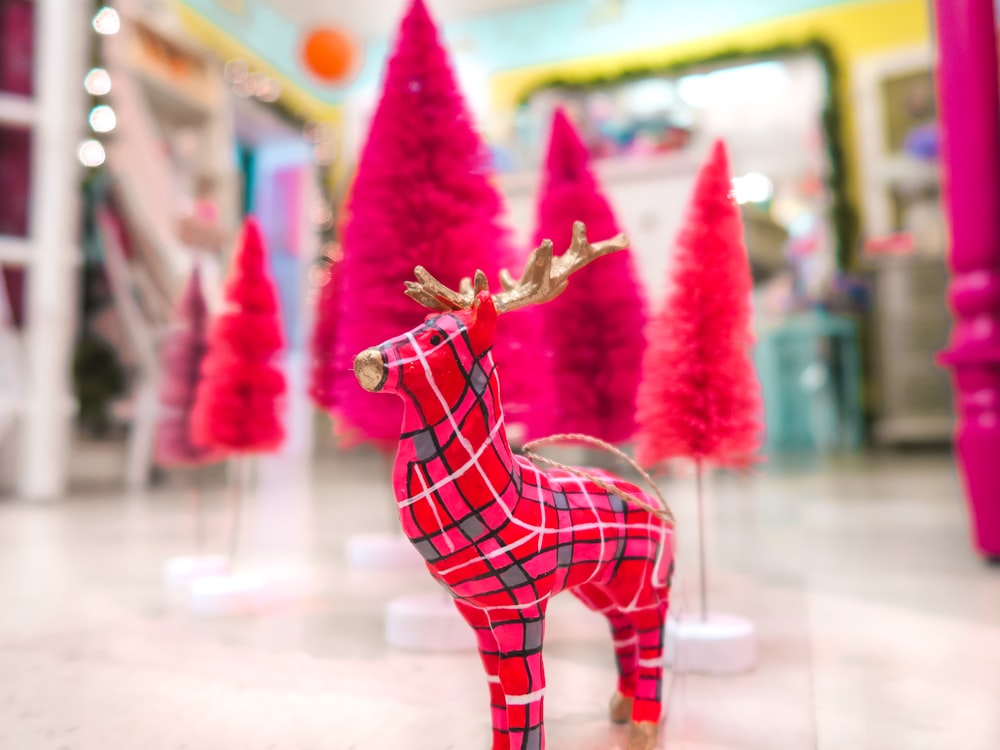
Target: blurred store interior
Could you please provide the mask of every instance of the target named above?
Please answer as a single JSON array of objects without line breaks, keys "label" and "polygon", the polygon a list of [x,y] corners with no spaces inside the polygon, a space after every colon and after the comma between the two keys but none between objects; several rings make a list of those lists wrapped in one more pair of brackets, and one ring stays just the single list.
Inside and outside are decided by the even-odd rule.
[{"label": "blurred store interior", "polygon": [[[385,640],[387,601],[436,588],[416,556],[395,568],[357,539],[400,534],[390,479],[393,444],[365,438],[336,407],[317,407],[317,337],[341,323],[323,308],[324,285],[362,283],[350,275],[351,199],[373,120],[383,116],[383,85],[411,0],[0,0],[0,592],[0,747],[21,750],[163,747],[230,748],[486,748],[491,724],[475,650],[411,651]],[[697,608],[699,551],[707,554],[713,603],[755,621],[758,655],[753,672],[725,677],[670,671],[662,748],[1000,748],[1000,420],[1000,177],[996,37],[998,12],[988,0],[425,0],[484,152],[482,169],[502,200],[499,216],[517,270],[535,244],[552,114],[564,111],[622,231],[648,318],[673,294],[674,255],[699,171],[717,138],[726,143],[752,283],[752,354],[767,425],[748,471],[710,471],[703,541],[692,464],[681,459],[657,477],[677,516],[680,580],[670,604],[677,612]],[[218,452],[197,467],[159,460],[162,423],[171,417],[169,345],[193,268],[211,320],[231,310],[245,216],[261,229],[284,347],[270,360],[286,382],[278,406],[284,439],[261,450]],[[551,750],[624,748],[625,739],[604,720],[615,668],[603,621],[566,596],[553,603],[546,637],[548,746]],[[189,554],[194,533],[199,551],[230,555],[216,591],[168,567],[173,556]],[[550,455],[636,477],[631,466],[591,447],[568,445]],[[404,306],[402,276],[389,302],[380,288],[353,293],[374,309]],[[332,367],[351,368],[341,330]],[[539,377],[559,352],[523,364]],[[402,181],[387,201],[418,199]],[[607,438],[631,457],[633,438]],[[388,274],[401,248],[383,247]],[[456,280],[475,268],[448,268]]]}]

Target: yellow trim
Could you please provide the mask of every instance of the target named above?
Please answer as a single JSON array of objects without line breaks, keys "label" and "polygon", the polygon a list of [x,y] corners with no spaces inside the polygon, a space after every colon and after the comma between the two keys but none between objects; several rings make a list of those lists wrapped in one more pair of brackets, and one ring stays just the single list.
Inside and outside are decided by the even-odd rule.
[{"label": "yellow trim", "polygon": [[[583,81],[599,76],[612,76],[633,69],[668,65],[709,56],[728,49],[764,49],[786,44],[800,43],[819,38],[830,44],[842,65],[859,57],[893,48],[929,41],[930,28],[926,0],[879,0],[875,2],[847,3],[805,12],[744,27],[712,36],[676,43],[665,47],[631,51],[557,62],[497,73],[491,79],[491,96],[494,109],[499,112],[513,109],[527,92],[554,78]],[[850,75],[849,66],[845,64],[843,72],[845,79]]]},{"label": "yellow trim", "polygon": [[202,43],[224,58],[240,58],[246,60],[252,69],[263,70],[280,81],[282,86],[281,101],[290,110],[305,120],[331,122],[340,122],[340,106],[323,102],[299,87],[290,79],[274,69],[270,64],[236,39],[203,17],[191,8],[181,4],[176,4],[178,15],[186,29]]},{"label": "yellow trim", "polygon": [[852,2],[809,11],[745,27],[713,36],[677,43],[663,48],[640,50],[553,63],[498,73],[491,80],[491,102],[495,113],[512,112],[527,93],[553,79],[584,81],[598,77],[611,77],[635,69],[670,65],[712,56],[730,50],[745,49],[749,52],[821,39],[830,45],[840,69],[840,100],[842,104],[842,129],[845,153],[851,180],[847,188],[848,198],[854,206],[859,206],[857,135],[852,92],[853,65],[861,58],[898,48],[930,43],[930,20],[926,0],[879,0],[875,2]]},{"label": "yellow trim", "polygon": [[[189,7],[177,2],[176,8],[181,21],[187,30],[203,44],[220,56],[228,59],[237,58],[246,60],[252,69],[265,71],[281,83],[281,102],[291,112],[304,120],[331,123],[335,126],[337,154],[343,147],[342,126],[342,112],[340,106],[323,102],[302,89],[288,78],[276,70],[265,60],[257,55],[249,48]],[[333,165],[326,170],[326,181],[333,192],[341,180],[345,161],[338,156]]]}]

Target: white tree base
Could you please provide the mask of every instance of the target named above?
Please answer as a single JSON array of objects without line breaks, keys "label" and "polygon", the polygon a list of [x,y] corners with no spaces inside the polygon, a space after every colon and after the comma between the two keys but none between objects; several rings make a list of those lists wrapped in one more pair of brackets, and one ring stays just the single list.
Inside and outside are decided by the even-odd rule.
[{"label": "white tree base", "polygon": [[312,575],[298,568],[272,568],[259,570],[253,570],[226,575],[203,577],[190,583],[188,604],[191,612],[197,616],[210,617],[252,614],[268,611],[287,603],[305,599],[313,593],[317,587]]},{"label": "white tree base", "polygon": [[665,648],[666,660],[676,671],[717,675],[736,674],[752,670],[756,661],[756,643],[755,628],[752,622],[739,616],[711,612],[705,621],[696,615],[686,616],[680,619],[668,618],[666,628],[666,641]]},{"label": "white tree base", "polygon": [[253,572],[244,572],[235,574],[200,578],[191,583],[189,591],[189,605],[193,614],[208,617],[256,613],[266,609],[269,603],[268,580],[260,574]]},{"label": "white tree base", "polygon": [[391,646],[405,650],[427,652],[448,652],[476,650],[477,646],[473,630],[459,614],[450,598],[443,591],[439,593],[398,597],[388,603],[386,613],[386,639]]},{"label": "white tree base", "polygon": [[356,570],[422,570],[424,561],[408,539],[399,533],[387,533],[385,534],[358,534],[350,536],[347,541],[347,560],[349,568]]},{"label": "white tree base", "polygon": [[219,555],[205,555],[203,556],[178,556],[169,559],[164,567],[164,584],[171,591],[186,591],[192,582],[202,577],[215,576],[223,576],[229,573],[229,561],[226,557]]}]

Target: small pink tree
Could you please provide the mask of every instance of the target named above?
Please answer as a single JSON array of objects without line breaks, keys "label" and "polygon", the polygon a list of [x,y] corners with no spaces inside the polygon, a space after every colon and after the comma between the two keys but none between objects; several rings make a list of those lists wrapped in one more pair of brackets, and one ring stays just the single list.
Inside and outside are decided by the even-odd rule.
[{"label": "small pink tree", "polygon": [[[366,440],[388,451],[397,445],[402,412],[399,402],[388,403],[358,386],[351,369],[354,354],[419,324],[425,312],[399,292],[420,263],[445,284],[457,289],[461,279],[480,267],[494,281],[502,264],[518,265],[519,258],[509,257],[507,236],[499,223],[501,200],[489,177],[489,157],[459,93],[449,61],[422,0],[413,0],[401,25],[351,191],[345,230],[339,329],[331,386],[340,428],[347,441]],[[531,363],[535,343],[511,340],[518,331],[537,332],[519,311],[505,322],[506,332],[499,335],[496,356],[502,375],[504,398],[517,412],[518,406],[535,402]],[[543,411],[522,407],[520,417],[529,421]]]},{"label": "small pink tree", "polygon": [[163,466],[197,466],[219,459],[219,452],[216,448],[194,441],[191,429],[191,417],[198,385],[201,377],[200,370],[207,348],[207,334],[209,317],[197,267],[194,268],[178,303],[175,325],[169,331],[161,353],[162,375],[160,393],[160,406],[155,435],[155,456],[157,463]]},{"label": "small pink tree", "polygon": [[192,417],[192,433],[196,441],[216,448],[236,457],[236,487],[230,536],[230,559],[235,558],[245,477],[246,457],[255,454],[273,452],[279,448],[285,437],[283,415],[286,380],[277,358],[284,345],[279,299],[269,268],[266,249],[260,227],[253,217],[248,217],[226,282],[224,307],[211,328],[207,355],[204,359]]},{"label": "small pink tree", "polygon": [[278,296],[268,265],[264,240],[259,226],[253,217],[248,217],[244,224],[242,236],[226,283],[224,308],[212,326],[192,417],[192,428],[195,441],[230,453],[243,454],[270,452],[278,448],[284,439],[282,412],[286,384],[284,374],[275,360],[284,344]]},{"label": "small pink tree", "polygon": [[[560,432],[588,434],[614,444],[628,440],[635,431],[635,401],[644,347],[645,304],[629,250],[613,254],[577,273],[564,295],[542,309],[552,350],[555,422]],[[537,215],[535,242],[551,238],[557,253],[569,246],[574,221],[584,222],[589,238],[606,239],[620,232],[611,208],[589,166],[587,150],[561,108],[554,115]]]},{"label": "small pink tree", "polygon": [[[196,442],[192,436],[191,419],[203,359],[207,350],[207,334],[209,317],[197,266],[194,267],[178,304],[175,323],[169,332],[161,353],[161,366],[162,372],[159,409],[155,435],[154,450],[156,462],[161,466],[195,468],[222,458],[217,448]],[[204,522],[199,483],[192,477],[191,492],[194,506],[195,544],[196,555],[203,553],[204,537]]]}]

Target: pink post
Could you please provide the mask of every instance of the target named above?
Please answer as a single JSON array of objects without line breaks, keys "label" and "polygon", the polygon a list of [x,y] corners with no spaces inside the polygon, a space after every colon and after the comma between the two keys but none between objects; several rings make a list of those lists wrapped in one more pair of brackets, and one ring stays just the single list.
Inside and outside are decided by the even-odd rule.
[{"label": "pink post", "polygon": [[941,362],[952,368],[958,415],[956,446],[971,511],[974,540],[980,552],[988,558],[1000,561],[1000,97],[993,0],[935,0],[939,49],[938,84],[944,143],[946,192],[951,232],[950,264],[953,274],[949,297],[955,320],[949,348],[941,357]]}]

